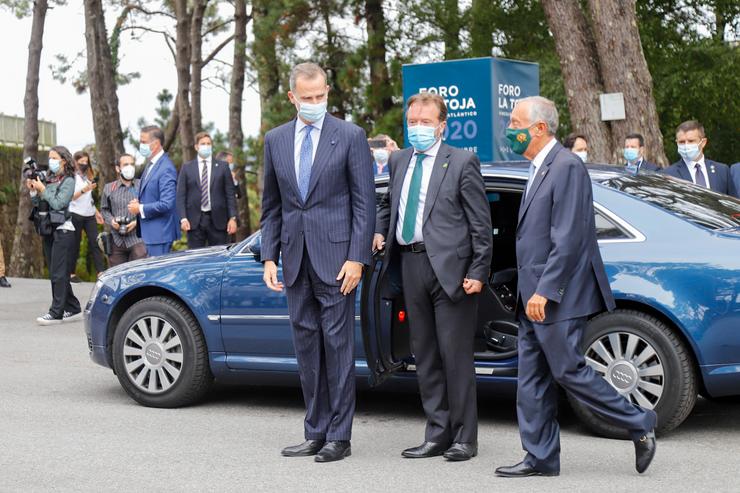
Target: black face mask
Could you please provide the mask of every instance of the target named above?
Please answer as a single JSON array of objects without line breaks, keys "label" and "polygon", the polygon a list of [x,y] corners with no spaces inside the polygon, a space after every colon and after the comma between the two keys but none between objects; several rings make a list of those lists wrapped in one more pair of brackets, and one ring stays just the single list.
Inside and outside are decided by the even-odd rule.
[{"label": "black face mask", "polygon": [[89,164],[79,164],[78,166],[80,170],[80,171],[85,172],[88,170],[89,166]]}]

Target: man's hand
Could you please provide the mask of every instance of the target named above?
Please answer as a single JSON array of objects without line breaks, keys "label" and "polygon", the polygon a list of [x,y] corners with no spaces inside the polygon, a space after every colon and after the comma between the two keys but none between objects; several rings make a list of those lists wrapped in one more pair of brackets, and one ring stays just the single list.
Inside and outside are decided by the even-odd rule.
[{"label": "man's hand", "polygon": [[465,278],[463,282],[462,286],[466,294],[470,295],[481,292],[483,287],[483,283],[477,280]]},{"label": "man's hand", "polygon": [[138,215],[140,213],[140,209],[141,205],[138,200],[139,199],[134,199],[129,202],[128,206],[128,210],[130,214],[134,215]]},{"label": "man's hand", "polygon": [[384,248],[385,243],[385,239],[383,235],[378,233],[375,233],[372,245],[372,249],[375,251],[382,251]]},{"label": "man's hand", "polygon": [[97,210],[96,210],[95,214],[96,222],[97,224],[102,225],[104,224],[104,219],[101,213]]},{"label": "man's hand", "polygon": [[236,234],[235,233],[237,229],[237,223],[235,219],[231,219],[228,221],[227,228],[227,234],[230,235]]},{"label": "man's hand", "polygon": [[263,280],[268,288],[273,291],[282,292],[283,288],[283,282],[278,282],[277,275],[277,266],[274,261],[269,260],[264,262],[264,269]]},{"label": "man's hand", "polygon": [[131,221],[126,227],[126,232],[127,234],[130,233],[136,229],[137,223],[136,221]]},{"label": "man's hand", "polygon": [[111,227],[117,231],[121,230],[120,229],[120,224],[114,219],[112,219],[111,222]]},{"label": "man's hand", "polygon": [[345,296],[351,293],[356,288],[360,281],[362,276],[363,265],[362,263],[348,260],[343,265],[336,279],[337,280],[343,280],[340,290]]},{"label": "man's hand", "polygon": [[544,322],[545,318],[545,306],[548,300],[544,297],[535,293],[529,300],[526,307],[526,315],[531,321],[540,323]]},{"label": "man's hand", "polygon": [[190,230],[191,228],[191,226],[188,219],[184,218],[182,219],[181,220],[181,229],[186,232]]}]

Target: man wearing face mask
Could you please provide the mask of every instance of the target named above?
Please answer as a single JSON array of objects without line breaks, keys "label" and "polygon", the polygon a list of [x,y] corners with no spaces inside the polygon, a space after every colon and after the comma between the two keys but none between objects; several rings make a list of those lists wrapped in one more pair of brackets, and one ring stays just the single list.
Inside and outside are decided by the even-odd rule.
[{"label": "man wearing face mask", "polygon": [[647,161],[644,157],[644,137],[638,133],[631,133],[626,136],[624,145],[623,154],[626,164],[626,170],[634,174],[637,174],[642,171],[658,171],[659,167],[656,165]]},{"label": "man wearing face mask", "polygon": [[135,233],[137,225],[136,219],[129,214],[128,204],[138,197],[139,180],[134,178],[136,172],[133,155],[123,153],[119,158],[116,165],[117,180],[104,186],[101,202],[101,213],[105,222],[110,228],[113,241],[112,252],[109,256],[110,268],[129,261],[145,258],[147,254],[144,243]]},{"label": "man wearing face mask", "polygon": [[329,462],[343,459],[351,454],[350,441],[355,402],[354,341],[356,287],[360,282],[363,270],[371,261],[371,246],[375,220],[375,191],[372,169],[372,158],[364,131],[356,125],[336,118],[326,112],[329,90],[325,71],[313,63],[301,63],[291,70],[288,98],[297,110],[297,118],[268,132],[264,140],[264,188],[262,206],[260,258],[264,264],[264,282],[272,291],[283,292],[283,283],[278,281],[277,263],[281,256],[284,280],[299,372],[306,408],[304,423],[304,443],[283,449],[282,456],[315,456],[315,462]]},{"label": "man wearing face mask", "polygon": [[375,162],[374,173],[376,176],[384,173],[388,173],[388,161],[391,153],[399,149],[395,141],[388,136],[383,134],[380,134],[368,140],[373,156]]},{"label": "man wearing face mask", "polygon": [[682,123],[677,127],[676,134],[677,149],[681,159],[662,171],[666,174],[691,182],[719,193],[731,194],[733,189],[730,176],[729,167],[725,164],[705,159],[704,150],[708,141],[706,137],[704,128],[698,121],[690,120]]},{"label": "man wearing face mask", "polygon": [[518,368],[517,409],[521,442],[527,456],[519,464],[497,468],[495,474],[505,477],[558,476],[560,471],[560,447],[557,417],[559,386],[611,423],[628,431],[634,442],[637,472],[642,473],[647,469],[655,453],[656,412],[635,406],[585,363],[581,346],[581,335],[590,315],[615,307],[596,237],[591,179],[584,163],[556,141],[558,114],[554,102],[536,95],[519,100],[513,110],[506,134],[513,151],[531,160],[527,185],[520,205],[516,235],[516,254],[518,266]]},{"label": "man wearing face mask", "polygon": [[148,256],[153,257],[169,253],[173,242],[179,237],[179,227],[176,210],[177,170],[162,146],[164,139],[164,132],[157,126],[148,126],[141,129],[139,152],[146,160],[140,182],[138,199],[133,199],[128,205],[128,211],[137,221],[137,235],[142,238],[146,246]]},{"label": "man wearing face mask", "polygon": [[450,461],[466,461],[477,455],[477,409],[474,352],[478,296],[489,278],[492,255],[492,243],[490,210],[477,156],[468,151],[451,147],[441,141],[446,125],[447,109],[443,98],[437,94],[421,93],[408,98],[406,117],[410,147],[392,154],[390,160],[390,179],[388,191],[378,207],[373,248],[379,250],[387,248],[383,269],[400,260],[404,297],[407,309],[419,388],[427,421],[424,441],[421,445],[403,450],[402,456],[408,458],[426,458],[443,455]]},{"label": "man wearing face mask", "polygon": [[180,217],[181,229],[187,233],[188,247],[191,249],[200,247],[226,244],[228,235],[234,234],[236,230],[236,205],[233,180],[227,162],[212,159],[212,140],[208,132],[201,132],[195,135],[197,158],[183,165],[178,178],[177,187],[177,210]]}]

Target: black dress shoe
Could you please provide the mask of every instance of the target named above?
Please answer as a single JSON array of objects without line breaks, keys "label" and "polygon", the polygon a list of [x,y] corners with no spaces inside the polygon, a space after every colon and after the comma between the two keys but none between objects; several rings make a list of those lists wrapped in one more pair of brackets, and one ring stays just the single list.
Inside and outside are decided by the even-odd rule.
[{"label": "black dress shoe", "polygon": [[350,441],[327,441],[323,447],[316,455],[314,460],[317,462],[331,462],[340,460],[351,455],[351,448]]},{"label": "black dress shoe", "polygon": [[507,477],[512,478],[536,476],[559,476],[559,472],[545,472],[539,471],[524,463],[523,461],[513,466],[506,466],[500,467],[495,470],[495,474],[500,477]]},{"label": "black dress shoe", "polygon": [[9,288],[11,287],[11,285],[5,276],[1,276],[0,279],[0,287]]},{"label": "black dress shoe", "polygon": [[79,277],[75,275],[71,275],[70,278],[70,283],[80,283],[82,282],[80,278]]},{"label": "black dress shoe", "polygon": [[325,444],[325,440],[308,440],[299,445],[287,447],[282,450],[281,455],[288,457],[299,457],[316,455]]},{"label": "black dress shoe", "polygon": [[426,441],[419,446],[406,449],[402,452],[402,456],[408,458],[426,458],[439,456],[444,454],[449,447],[449,445],[445,443],[439,443]]},{"label": "black dress shoe", "polygon": [[466,461],[476,456],[478,451],[477,443],[453,443],[451,447],[444,452],[444,457],[451,461]]},{"label": "black dress shoe", "polygon": [[639,439],[638,441],[634,442],[636,459],[636,469],[638,473],[642,473],[646,471],[651,463],[656,453],[657,445],[654,431],[651,431]]}]

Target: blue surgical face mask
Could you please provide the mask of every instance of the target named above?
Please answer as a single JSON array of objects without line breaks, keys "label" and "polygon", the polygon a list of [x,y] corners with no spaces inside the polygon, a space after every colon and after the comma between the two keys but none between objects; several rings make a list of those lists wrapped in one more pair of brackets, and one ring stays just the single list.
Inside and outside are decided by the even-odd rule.
[{"label": "blue surgical face mask", "polygon": [[324,117],[326,113],[327,109],[327,102],[325,101],[323,102],[314,104],[303,102],[299,102],[299,109],[298,113],[304,120],[312,123],[317,121]]},{"label": "blue surgical face mask", "polygon": [[639,156],[639,150],[635,148],[624,148],[623,153],[624,158],[628,161],[632,162],[637,160]]},{"label": "blue surgical face mask", "polygon": [[61,160],[57,159],[49,159],[48,162],[49,170],[53,173],[55,174],[60,170],[61,166]]},{"label": "blue surgical face mask", "polygon": [[212,146],[208,145],[200,145],[198,148],[198,155],[202,158],[206,159],[210,157],[212,153]]},{"label": "blue surgical face mask", "polygon": [[427,150],[434,145],[437,140],[436,133],[437,127],[431,127],[422,125],[408,126],[408,136],[409,142],[417,152],[422,152]]},{"label": "blue surgical face mask", "polygon": [[381,164],[385,164],[388,162],[389,156],[389,151],[385,149],[376,149],[374,152],[374,157],[375,161]]},{"label": "blue surgical face mask", "polygon": [[699,144],[678,144],[677,148],[678,152],[684,160],[695,161],[701,154]]},{"label": "blue surgical face mask", "polygon": [[230,171],[232,171],[233,172],[235,168],[235,163],[229,163],[229,167]]},{"label": "blue surgical face mask", "polygon": [[139,152],[143,157],[147,159],[151,156],[152,152],[150,147],[149,144],[141,142],[139,146]]}]

